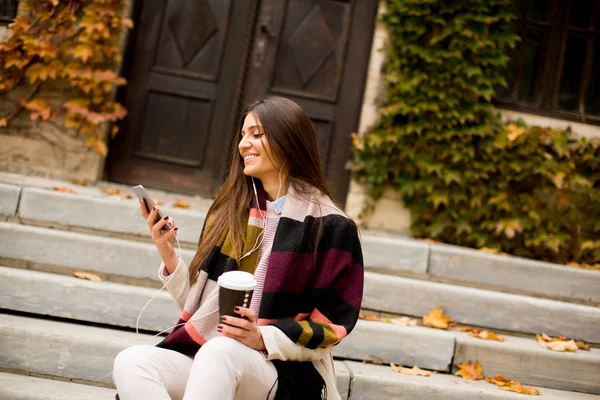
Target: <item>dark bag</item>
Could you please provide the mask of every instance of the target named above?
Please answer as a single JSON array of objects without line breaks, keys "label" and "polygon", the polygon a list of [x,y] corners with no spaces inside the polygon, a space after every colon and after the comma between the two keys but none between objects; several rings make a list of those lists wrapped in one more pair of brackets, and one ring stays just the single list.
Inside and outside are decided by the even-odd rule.
[{"label": "dark bag", "polygon": [[326,386],[322,377],[314,367],[312,362],[298,362],[274,360],[272,361],[278,372],[278,385],[275,400],[319,400],[326,399]]}]

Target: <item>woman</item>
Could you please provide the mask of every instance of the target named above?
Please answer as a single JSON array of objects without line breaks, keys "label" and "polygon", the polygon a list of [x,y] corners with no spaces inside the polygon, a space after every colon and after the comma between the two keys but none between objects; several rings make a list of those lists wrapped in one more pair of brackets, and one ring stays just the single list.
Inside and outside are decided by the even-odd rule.
[{"label": "woman", "polygon": [[[333,203],[322,174],[316,138],[311,121],[299,105],[282,97],[268,97],[249,106],[243,116],[239,141],[234,148],[229,174],[209,211],[194,258],[188,268],[175,254],[173,243],[177,228],[161,232],[161,227],[168,222],[175,226],[170,216],[154,224],[157,209],[148,213],[141,203],[142,214],[148,222],[154,242],[163,261],[158,275],[182,310],[178,326],[157,346],[134,346],[121,352],[115,359],[113,377],[121,399],[183,399],[187,400],[238,399],[338,399],[331,349],[355,327],[362,299],[363,283],[362,253],[356,225]],[[258,284],[249,307],[236,309],[240,317],[225,317],[219,321],[217,279],[223,272],[241,270],[253,273]]]}]

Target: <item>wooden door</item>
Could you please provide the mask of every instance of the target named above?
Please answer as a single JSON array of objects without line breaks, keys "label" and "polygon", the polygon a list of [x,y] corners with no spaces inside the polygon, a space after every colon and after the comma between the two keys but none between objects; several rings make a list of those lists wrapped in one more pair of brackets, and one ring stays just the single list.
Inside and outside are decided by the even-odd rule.
[{"label": "wooden door", "polygon": [[123,96],[130,115],[122,125],[122,130],[110,146],[107,172],[110,180],[173,190],[211,195],[220,183],[229,151],[229,146],[239,107],[244,69],[250,43],[257,0],[159,0],[145,1],[137,0],[138,5],[134,41],[129,47],[131,65],[128,76],[129,84]]},{"label": "wooden door", "polygon": [[351,158],[351,134],[357,130],[358,126],[377,9],[377,0],[354,0],[342,1],[320,0],[263,0],[259,12],[245,90],[245,103],[268,94],[279,95],[292,99],[301,105],[312,119],[319,142],[322,161],[325,167],[326,175],[336,200],[344,205],[349,183],[350,175],[347,165]]}]

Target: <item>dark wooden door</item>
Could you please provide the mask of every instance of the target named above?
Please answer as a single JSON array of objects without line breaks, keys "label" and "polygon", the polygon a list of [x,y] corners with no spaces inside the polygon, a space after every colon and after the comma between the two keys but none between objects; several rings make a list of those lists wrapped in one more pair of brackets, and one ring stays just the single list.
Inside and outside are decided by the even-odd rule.
[{"label": "dark wooden door", "polygon": [[325,166],[326,175],[336,200],[344,205],[349,183],[350,175],[347,165],[351,158],[350,144],[351,134],[357,130],[358,126],[377,9],[377,0],[328,1],[324,0],[262,0],[259,12],[245,90],[245,103],[250,102],[259,97],[269,94],[284,96],[297,102],[305,109],[313,122],[319,142],[322,162]]},{"label": "dark wooden door", "polygon": [[134,41],[129,47],[131,62],[128,77],[130,81],[123,98],[130,113],[115,140],[111,143],[107,168],[109,180],[207,195],[212,195],[224,171],[241,95],[241,87],[258,0],[159,0],[145,1],[137,0],[138,5]]}]

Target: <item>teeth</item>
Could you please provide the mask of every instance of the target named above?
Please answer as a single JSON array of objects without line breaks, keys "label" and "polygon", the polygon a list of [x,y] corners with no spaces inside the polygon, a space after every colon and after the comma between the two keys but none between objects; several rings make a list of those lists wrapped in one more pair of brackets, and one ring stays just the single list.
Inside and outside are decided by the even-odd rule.
[{"label": "teeth", "polygon": [[259,157],[256,155],[247,155],[249,156],[245,156],[244,158],[245,162],[247,160],[253,159]]}]

